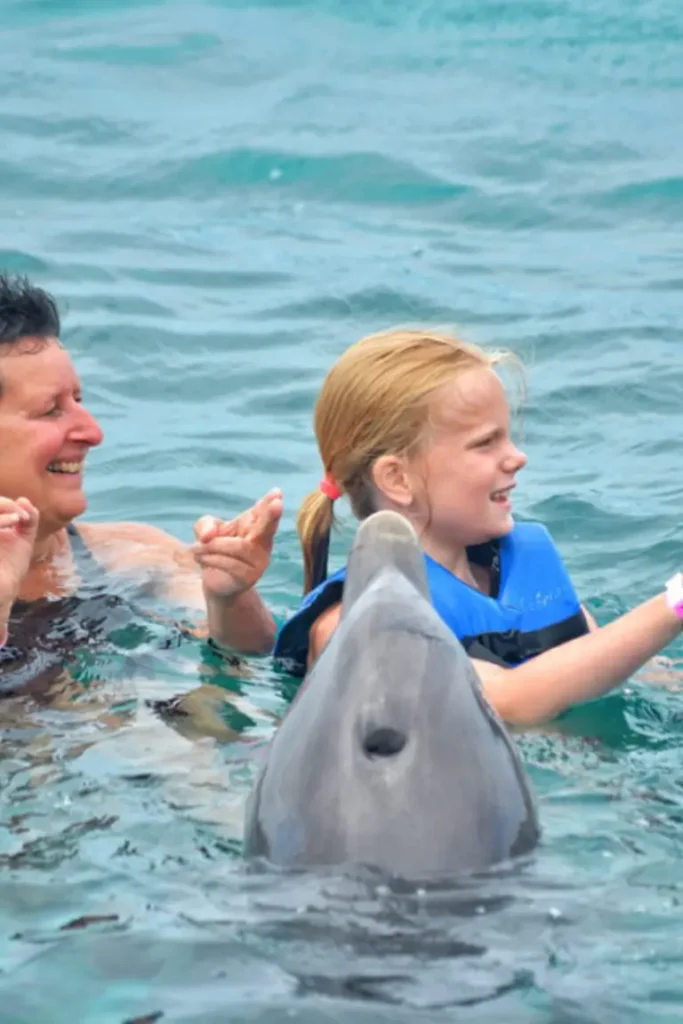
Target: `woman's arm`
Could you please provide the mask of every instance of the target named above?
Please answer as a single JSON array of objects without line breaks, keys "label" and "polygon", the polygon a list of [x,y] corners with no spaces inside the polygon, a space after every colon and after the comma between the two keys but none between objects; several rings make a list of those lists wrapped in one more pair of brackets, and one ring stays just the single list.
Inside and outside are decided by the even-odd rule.
[{"label": "woman's arm", "polygon": [[211,517],[202,517],[195,526],[196,543],[189,546],[159,528],[147,524],[130,522],[122,523],[81,524],[79,528],[84,540],[110,572],[140,578],[142,585],[160,597],[204,614],[197,624],[197,634],[207,633],[220,645],[243,653],[266,654],[272,650],[276,633],[275,621],[254,587],[268,565],[274,537],[282,511],[280,492],[272,492],[235,520],[227,522]]},{"label": "woman's arm", "polygon": [[8,624],[11,611],[25,577],[29,570],[39,521],[39,513],[27,499],[20,497],[17,501],[0,496],[0,648],[6,644],[8,637]]}]

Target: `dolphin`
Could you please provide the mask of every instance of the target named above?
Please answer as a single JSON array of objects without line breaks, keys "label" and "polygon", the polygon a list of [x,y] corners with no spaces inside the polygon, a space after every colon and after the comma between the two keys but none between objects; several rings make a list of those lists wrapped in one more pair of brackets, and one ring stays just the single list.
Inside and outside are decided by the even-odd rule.
[{"label": "dolphin", "polygon": [[270,744],[247,801],[243,851],[247,858],[259,857],[280,868],[307,869],[325,866],[366,866],[396,878],[416,881],[477,871],[533,851],[541,834],[533,794],[518,751],[503,723],[484,696],[479,677],[463,647],[432,606],[424,559],[416,532],[406,518],[392,511],[379,511],[360,523],[349,556],[339,625],[304,682]]}]

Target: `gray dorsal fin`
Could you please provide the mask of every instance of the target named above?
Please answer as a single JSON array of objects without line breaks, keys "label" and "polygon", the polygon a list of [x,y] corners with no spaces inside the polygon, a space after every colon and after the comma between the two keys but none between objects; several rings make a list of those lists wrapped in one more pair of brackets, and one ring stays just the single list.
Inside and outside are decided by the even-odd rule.
[{"label": "gray dorsal fin", "polygon": [[393,568],[404,575],[420,594],[431,602],[431,597],[427,579],[425,562],[416,531],[406,518],[395,512],[386,510],[375,513],[359,524],[349,555],[343,592],[342,618],[381,570]]}]

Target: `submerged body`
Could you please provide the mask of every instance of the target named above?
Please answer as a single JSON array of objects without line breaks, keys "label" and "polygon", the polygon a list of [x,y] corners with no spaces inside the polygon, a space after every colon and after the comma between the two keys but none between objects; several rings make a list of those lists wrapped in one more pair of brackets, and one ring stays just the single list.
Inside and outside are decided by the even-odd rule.
[{"label": "submerged body", "polygon": [[463,647],[432,607],[423,557],[415,531],[405,518],[393,512],[379,512],[362,522],[350,554],[340,623],[275,736],[247,807],[246,854],[263,856],[276,865],[288,867],[362,863],[404,878],[423,878],[482,868],[530,851],[538,842],[539,830],[532,794],[518,753],[504,726],[484,698],[477,674]]}]

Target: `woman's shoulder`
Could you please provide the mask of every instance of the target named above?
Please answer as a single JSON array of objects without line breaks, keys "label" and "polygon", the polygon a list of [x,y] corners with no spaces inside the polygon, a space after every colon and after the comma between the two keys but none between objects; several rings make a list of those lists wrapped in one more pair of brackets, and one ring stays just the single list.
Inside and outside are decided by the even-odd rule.
[{"label": "woman's shoulder", "polygon": [[108,521],[102,522],[78,521],[74,526],[83,542],[104,565],[112,569],[122,569],[157,564],[161,558],[170,559],[184,563],[192,559],[187,545],[162,529],[147,523],[132,521]]}]

